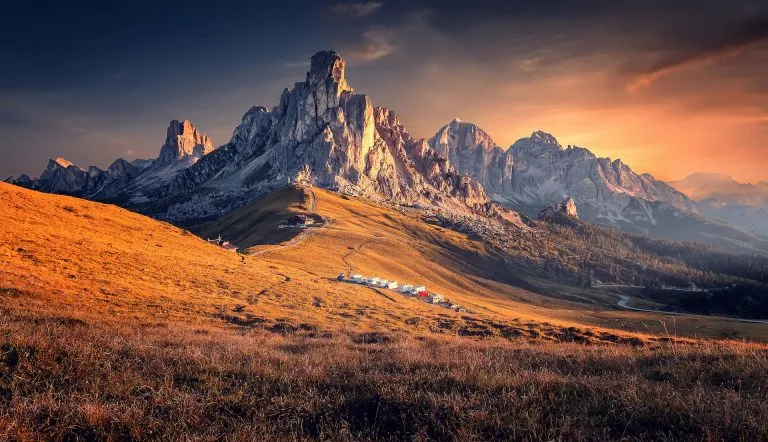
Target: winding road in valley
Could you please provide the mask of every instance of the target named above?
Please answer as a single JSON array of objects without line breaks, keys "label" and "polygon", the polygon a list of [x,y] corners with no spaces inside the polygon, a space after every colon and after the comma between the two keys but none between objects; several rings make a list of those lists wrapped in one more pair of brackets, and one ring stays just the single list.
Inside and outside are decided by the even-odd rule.
[{"label": "winding road in valley", "polygon": [[728,320],[747,323],[768,324],[768,320],[751,319],[747,319],[719,316],[710,316],[693,314],[689,313],[673,312],[649,309],[635,307],[628,305],[631,299],[629,296],[623,295],[619,295],[619,298],[617,302],[618,307],[628,310],[662,314],[674,316],[695,316]]}]

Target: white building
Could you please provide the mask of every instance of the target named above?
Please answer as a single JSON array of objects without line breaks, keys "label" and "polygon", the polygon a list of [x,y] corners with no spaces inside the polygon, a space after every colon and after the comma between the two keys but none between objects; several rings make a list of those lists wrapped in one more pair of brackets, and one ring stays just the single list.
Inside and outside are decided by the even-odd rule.
[{"label": "white building", "polygon": [[357,283],[361,284],[365,282],[365,278],[364,276],[359,274],[356,274],[351,276],[351,280]]},{"label": "white building", "polygon": [[375,286],[379,283],[380,279],[381,278],[376,277],[372,277],[367,280],[367,285],[371,286]]},{"label": "white building", "polygon": [[398,290],[398,285],[397,281],[391,281],[387,284],[387,288],[393,290]]},{"label": "white building", "polygon": [[399,291],[402,293],[406,293],[410,294],[413,290],[413,286],[411,285],[402,285],[404,286],[400,286]]},{"label": "white building", "polygon": [[426,287],[422,285],[421,286],[417,286],[412,289],[414,293],[417,293],[422,291],[426,291]]},{"label": "white building", "polygon": [[434,304],[440,303],[445,301],[445,297],[443,295],[439,294],[433,294],[432,293],[431,298],[432,303],[436,303]]}]

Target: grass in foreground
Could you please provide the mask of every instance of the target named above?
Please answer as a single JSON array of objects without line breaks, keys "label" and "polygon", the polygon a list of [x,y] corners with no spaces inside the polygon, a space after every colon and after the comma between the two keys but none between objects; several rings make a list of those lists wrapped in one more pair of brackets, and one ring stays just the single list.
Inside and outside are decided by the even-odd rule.
[{"label": "grass in foreground", "polygon": [[668,344],[658,343],[643,347],[607,344],[540,343],[395,334],[339,332],[316,337],[276,333],[169,324],[159,326],[27,314],[4,309],[0,318],[0,439],[25,440],[236,440],[289,439],[588,440],[615,439],[768,440],[768,352],[763,346],[731,343]]}]

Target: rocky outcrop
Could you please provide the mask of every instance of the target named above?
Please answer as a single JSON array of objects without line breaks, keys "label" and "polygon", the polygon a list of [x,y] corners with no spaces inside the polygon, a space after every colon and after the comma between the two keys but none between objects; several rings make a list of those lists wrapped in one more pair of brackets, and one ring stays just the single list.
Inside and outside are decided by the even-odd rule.
[{"label": "rocky outcrop", "polygon": [[82,192],[86,187],[89,176],[88,172],[61,158],[50,159],[46,167],[39,178],[39,189],[47,192],[67,194],[73,195]]},{"label": "rocky outcrop", "polygon": [[570,196],[562,202],[546,208],[539,212],[538,218],[540,219],[551,220],[560,217],[566,217],[578,219],[578,213],[575,201]]},{"label": "rocky outcrop", "polygon": [[191,159],[195,161],[214,150],[213,144],[209,137],[203,134],[187,120],[180,122],[176,120],[172,120],[168,126],[166,140],[154,165],[159,166],[169,164],[181,160]]},{"label": "rocky outcrop", "polygon": [[453,167],[460,173],[468,175],[481,184],[487,193],[494,195],[503,195],[511,191],[513,163],[513,158],[494,142],[487,133],[473,124],[456,119],[439,130],[434,137],[429,140],[430,147],[435,151],[437,155],[445,160],[447,165]]}]

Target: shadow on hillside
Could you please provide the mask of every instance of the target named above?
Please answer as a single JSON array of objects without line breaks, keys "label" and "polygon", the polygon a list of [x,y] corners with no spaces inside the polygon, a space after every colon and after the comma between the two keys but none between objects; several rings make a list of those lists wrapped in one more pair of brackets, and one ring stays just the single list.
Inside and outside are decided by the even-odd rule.
[{"label": "shadow on hillside", "polygon": [[189,230],[204,239],[220,236],[225,240],[230,242],[243,249],[259,245],[276,245],[291,241],[303,232],[303,228],[294,227],[284,228],[277,227],[282,223],[297,214],[305,214],[319,222],[319,218],[306,211],[307,197],[303,189],[292,187],[288,187],[269,194],[247,205],[222,216],[217,219],[190,226]]}]

